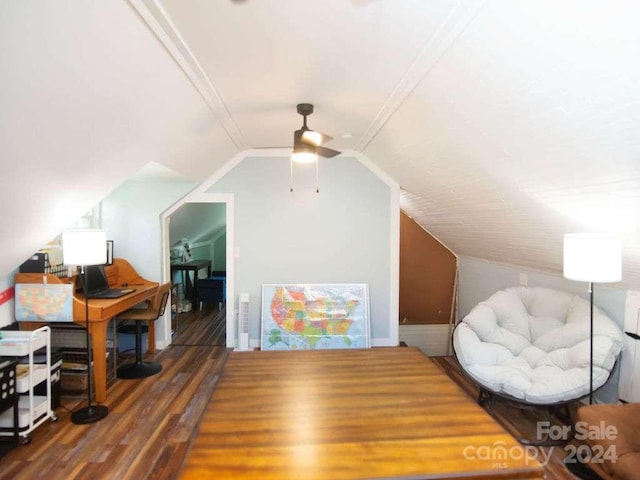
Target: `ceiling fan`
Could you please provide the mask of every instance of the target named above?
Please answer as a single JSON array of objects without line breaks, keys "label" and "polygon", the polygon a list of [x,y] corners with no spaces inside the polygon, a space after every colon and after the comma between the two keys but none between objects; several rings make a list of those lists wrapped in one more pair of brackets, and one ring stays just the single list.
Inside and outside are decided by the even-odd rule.
[{"label": "ceiling fan", "polygon": [[307,125],[307,116],[312,114],[314,110],[313,104],[305,103],[301,103],[297,105],[297,113],[303,116],[303,123],[302,127],[294,132],[294,141],[292,157],[293,161],[304,163],[310,163],[316,161],[319,156],[330,158],[338,155],[342,152],[328,148],[320,146],[333,138],[327,135],[311,130]]}]

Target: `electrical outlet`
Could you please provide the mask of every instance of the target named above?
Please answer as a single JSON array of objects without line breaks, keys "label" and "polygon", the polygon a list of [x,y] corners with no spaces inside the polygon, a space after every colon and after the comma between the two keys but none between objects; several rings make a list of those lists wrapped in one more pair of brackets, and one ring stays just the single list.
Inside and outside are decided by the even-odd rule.
[{"label": "electrical outlet", "polygon": [[528,275],[525,273],[521,272],[520,275],[520,285],[523,286],[528,286]]}]

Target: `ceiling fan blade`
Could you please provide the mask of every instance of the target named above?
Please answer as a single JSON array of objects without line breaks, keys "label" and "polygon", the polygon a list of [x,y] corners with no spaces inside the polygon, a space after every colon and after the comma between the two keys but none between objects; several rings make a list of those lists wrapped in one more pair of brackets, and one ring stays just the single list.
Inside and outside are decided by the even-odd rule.
[{"label": "ceiling fan blade", "polygon": [[252,149],[259,150],[265,150],[284,149],[289,149],[292,147],[289,145],[275,145],[271,146],[253,146],[249,147]]},{"label": "ceiling fan blade", "polygon": [[321,145],[333,139],[331,137],[316,131],[308,130],[304,130],[302,133],[302,141],[308,144],[311,144],[317,146]]},{"label": "ceiling fan blade", "polygon": [[302,103],[297,105],[297,112],[303,116],[303,124],[301,128],[294,131],[294,138],[293,155],[313,155],[316,160],[318,155],[327,158],[335,157],[342,152],[319,146],[333,139],[332,137],[309,129],[307,125],[307,116],[313,113],[313,104]]},{"label": "ceiling fan blade", "polygon": [[340,154],[342,152],[331,149],[325,147],[317,146],[316,149],[318,155],[327,158],[331,158]]}]

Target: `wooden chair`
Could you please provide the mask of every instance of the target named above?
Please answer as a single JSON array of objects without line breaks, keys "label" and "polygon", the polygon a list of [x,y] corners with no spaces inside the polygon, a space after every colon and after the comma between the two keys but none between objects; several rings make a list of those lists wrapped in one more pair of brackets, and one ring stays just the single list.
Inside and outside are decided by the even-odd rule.
[{"label": "wooden chair", "polygon": [[[570,456],[565,459],[565,464],[570,471],[582,479],[593,479],[614,480],[637,479],[640,465],[640,403],[626,403],[624,404],[609,404],[587,405],[581,406],[577,411],[577,422],[581,422],[579,435],[582,445],[578,446],[577,455]],[[585,453],[582,448],[585,444],[588,448]],[[591,470],[584,468],[589,466]]]},{"label": "wooden chair", "polygon": [[[136,327],[136,357],[135,362],[121,366],[117,370],[117,378],[124,379],[128,379],[143,378],[157,374],[162,370],[162,365],[155,362],[142,362],[142,325],[145,321],[148,326],[149,346],[154,345],[155,342],[151,342],[155,335],[155,321],[164,314],[172,284],[169,282],[159,286],[156,294],[146,308],[132,308],[118,315],[118,320],[130,320],[135,321]],[[149,352],[154,354],[155,348],[150,348]]]}]

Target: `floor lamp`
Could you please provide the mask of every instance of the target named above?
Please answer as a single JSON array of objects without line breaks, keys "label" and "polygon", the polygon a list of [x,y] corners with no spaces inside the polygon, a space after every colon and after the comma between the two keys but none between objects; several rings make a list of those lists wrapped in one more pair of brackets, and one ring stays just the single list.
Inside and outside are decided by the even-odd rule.
[{"label": "floor lamp", "polygon": [[621,280],[621,244],[618,236],[609,234],[591,233],[571,233],[564,235],[563,250],[564,277],[573,280],[589,282],[590,306],[590,368],[589,373],[590,377],[589,404],[593,404],[593,342],[594,318],[593,314],[594,306],[593,283],[611,283]]},{"label": "floor lamp", "polygon": [[74,424],[87,424],[97,422],[108,415],[108,407],[100,405],[92,405],[92,352],[89,331],[89,300],[87,290],[86,265],[98,265],[106,263],[106,232],[99,230],[69,230],[62,233],[63,264],[68,265],[75,265],[81,268],[80,277],[85,298],[85,319],[88,369],[87,367],[88,383],[88,393],[87,406],[72,412],[71,419]]}]

